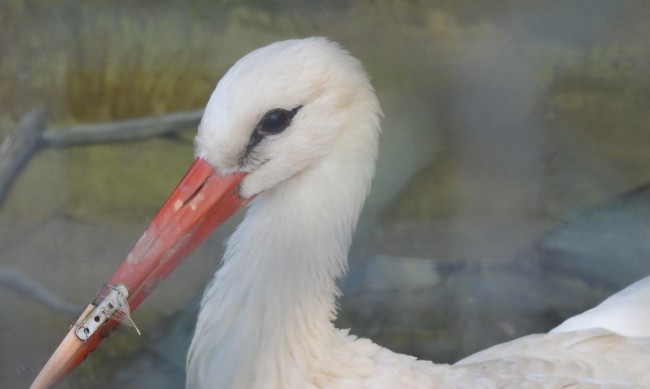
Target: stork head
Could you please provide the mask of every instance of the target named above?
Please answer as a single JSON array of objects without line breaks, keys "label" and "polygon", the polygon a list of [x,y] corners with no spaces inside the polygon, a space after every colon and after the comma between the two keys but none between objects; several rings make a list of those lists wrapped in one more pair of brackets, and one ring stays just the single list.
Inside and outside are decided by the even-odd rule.
[{"label": "stork head", "polygon": [[374,160],[380,109],[371,84],[359,61],[338,45],[323,38],[313,38],[278,42],[252,52],[237,62],[220,80],[207,105],[196,139],[196,158],[195,162],[104,288],[81,315],[31,386],[35,389],[53,387],[78,365],[124,318],[124,311],[134,310],[166,276],[170,274],[210,233],[252,198],[324,163],[346,155],[349,162]]},{"label": "stork head", "polygon": [[358,130],[356,123],[372,123],[373,130],[378,128],[379,106],[372,87],[359,61],[338,45],[323,38],[313,38],[278,42],[254,51],[238,61],[219,82],[209,101],[196,138],[197,157],[205,159],[221,174],[228,175],[238,172],[249,173],[241,185],[241,195],[245,198],[251,197],[308,168],[330,153],[344,137],[342,133]]}]

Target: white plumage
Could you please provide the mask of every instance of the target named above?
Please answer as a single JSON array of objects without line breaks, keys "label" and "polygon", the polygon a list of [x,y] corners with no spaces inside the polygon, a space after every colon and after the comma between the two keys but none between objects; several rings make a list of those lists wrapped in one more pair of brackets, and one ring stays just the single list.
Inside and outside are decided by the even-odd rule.
[{"label": "white plumage", "polygon": [[[453,365],[437,365],[393,352],[333,327],[338,291],[334,280],[344,274],[347,264],[347,250],[374,172],[381,111],[372,87],[360,63],[339,46],[321,37],[279,42],[255,51],[238,61],[220,81],[209,102],[197,138],[197,154],[225,175],[241,170],[249,173],[239,188],[243,197],[254,197],[245,218],[229,240],[223,264],[205,293],[187,362],[187,386],[193,388],[533,388],[650,387],[650,279],[646,279],[617,294],[598,307],[566,322],[549,334],[529,336],[482,351]],[[251,132],[268,111],[279,108],[289,110],[300,107],[285,131],[265,137],[251,147]]]}]

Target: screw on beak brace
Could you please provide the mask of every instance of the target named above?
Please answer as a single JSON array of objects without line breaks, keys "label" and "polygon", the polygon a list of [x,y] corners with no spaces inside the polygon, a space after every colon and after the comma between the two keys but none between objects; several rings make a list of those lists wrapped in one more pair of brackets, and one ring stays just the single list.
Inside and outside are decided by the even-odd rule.
[{"label": "screw on beak brace", "polygon": [[95,300],[96,306],[81,323],[73,325],[76,327],[75,333],[78,338],[84,342],[90,338],[104,323],[111,319],[115,320],[127,325],[133,326],[140,336],[141,333],[131,318],[129,305],[127,301],[128,291],[124,285],[111,285],[107,284],[99,293]]}]

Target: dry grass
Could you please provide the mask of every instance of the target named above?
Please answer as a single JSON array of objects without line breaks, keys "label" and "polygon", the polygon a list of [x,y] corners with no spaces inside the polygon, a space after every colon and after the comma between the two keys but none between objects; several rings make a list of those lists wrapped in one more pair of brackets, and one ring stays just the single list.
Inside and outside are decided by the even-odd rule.
[{"label": "dry grass", "polygon": [[230,22],[216,14],[202,19],[191,13],[191,8],[179,10],[162,3],[121,8],[117,5],[108,6],[99,1],[86,1],[62,6],[43,0],[27,2],[9,0],[0,5],[0,59],[0,103],[4,120],[16,122],[22,113],[39,104],[49,106],[55,120],[61,122],[92,122],[125,118],[186,109],[194,109],[204,105],[216,81],[226,68],[231,59],[228,54],[219,56],[220,41],[208,39],[228,27]]},{"label": "dry grass", "polygon": [[169,14],[142,20],[132,16],[118,15],[100,17],[93,9],[78,17],[79,30],[90,24],[94,28],[73,43],[73,48],[65,63],[62,85],[64,101],[72,118],[78,121],[91,121],[128,118],[185,109],[193,109],[204,105],[217,77],[210,67],[211,62],[204,47],[198,47],[195,41],[198,34],[189,20]]},{"label": "dry grass", "polygon": [[187,109],[195,109],[204,105],[217,80],[234,61],[252,48],[283,38],[314,34],[313,22],[324,17],[319,12],[302,19],[300,12],[311,12],[305,4],[292,13],[278,12],[273,2],[255,1],[237,3],[202,0],[180,4],[174,1],[145,1],[137,4],[91,0],[65,3],[61,5],[45,0],[5,0],[0,5],[0,134],[5,135],[10,129],[6,122],[16,123],[22,114],[36,105],[46,105],[52,112],[56,122],[92,122],[119,119]]}]

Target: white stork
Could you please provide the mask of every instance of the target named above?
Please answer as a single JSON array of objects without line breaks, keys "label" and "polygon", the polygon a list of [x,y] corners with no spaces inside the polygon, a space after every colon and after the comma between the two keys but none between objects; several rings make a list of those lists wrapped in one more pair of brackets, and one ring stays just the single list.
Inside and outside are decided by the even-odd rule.
[{"label": "white stork", "polygon": [[172,269],[213,230],[240,207],[249,202],[245,218],[229,240],[223,263],[205,293],[187,361],[187,388],[254,389],[385,388],[650,388],[650,278],[639,281],[590,311],[573,318],[547,334],[532,335],[496,346],[451,365],[439,365],[397,353],[333,327],[338,293],[335,281],[345,273],[349,245],[374,172],[381,112],[374,90],[360,62],[337,44],[321,37],[278,42],[250,53],[235,64],[219,82],[209,102],[198,131],[195,163],[104,289],[81,316],[31,387],[50,387],[65,377],[124,318],[125,299],[133,310]]}]

